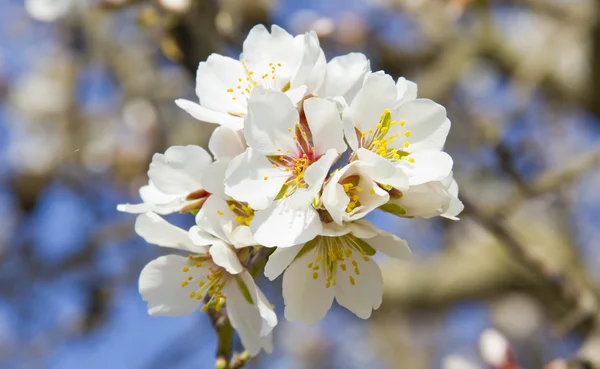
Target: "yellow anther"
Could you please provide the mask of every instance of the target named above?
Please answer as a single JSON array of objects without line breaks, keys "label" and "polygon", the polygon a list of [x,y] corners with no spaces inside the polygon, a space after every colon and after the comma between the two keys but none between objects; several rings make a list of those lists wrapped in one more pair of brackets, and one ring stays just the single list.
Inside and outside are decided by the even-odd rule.
[{"label": "yellow anther", "polygon": [[234,91],[233,88],[228,88],[227,91],[228,93],[232,93]]},{"label": "yellow anther", "polygon": [[208,307],[209,308],[207,304],[204,304],[201,309],[202,312],[204,312],[208,311]]},{"label": "yellow anther", "polygon": [[202,281],[199,281],[198,285],[200,286],[198,287],[203,287],[205,285],[205,281],[201,280]]},{"label": "yellow anther", "polygon": [[241,85],[239,85],[238,84],[237,89],[241,89]]},{"label": "yellow anther", "polygon": [[340,267],[342,271],[346,271],[347,267],[346,264],[342,264],[344,263],[340,264]]},{"label": "yellow anther", "polygon": [[185,287],[190,283],[186,280],[181,282],[181,287]]},{"label": "yellow anther", "polygon": [[200,268],[202,265],[202,263],[196,263],[195,266],[196,268]]},{"label": "yellow anther", "polygon": [[188,272],[189,270],[188,266],[184,266],[182,269],[183,272]]},{"label": "yellow anther", "polygon": [[291,150],[287,149],[286,148],[286,153],[291,153]]},{"label": "yellow anther", "polygon": [[410,158],[407,160],[411,163],[414,163],[415,161],[415,159],[411,157],[412,158]]},{"label": "yellow anther", "polygon": [[368,130],[369,135],[370,134],[374,133],[373,132],[373,131],[370,127]]},{"label": "yellow anther", "polygon": [[311,151],[314,152],[315,152],[315,147],[313,147],[315,146],[311,147]]},{"label": "yellow anther", "polygon": [[313,267],[313,263],[311,261],[308,265],[308,268],[312,268]]},{"label": "yellow anther", "polygon": [[229,204],[229,209],[233,211],[236,207],[236,205],[235,204],[231,204],[230,206]]},{"label": "yellow anther", "polygon": [[365,256],[363,257],[364,261],[368,261],[366,262],[370,261],[370,258],[368,256]]},{"label": "yellow anther", "polygon": [[268,179],[268,176],[264,176],[263,179],[266,180]]},{"label": "yellow anther", "polygon": [[358,264],[356,260],[353,260],[352,263],[353,266],[356,267],[358,266]]},{"label": "yellow anther", "polygon": [[406,123],[403,119],[400,123],[400,126],[404,126]]},{"label": "yellow anther", "polygon": [[238,99],[236,97],[232,97],[232,100],[236,101],[234,100]]},{"label": "yellow anther", "polygon": [[189,294],[190,299],[194,298],[196,296],[196,292],[194,291],[190,292],[190,296]]},{"label": "yellow anther", "polygon": [[330,288],[331,287],[331,283],[329,280],[327,281],[325,286],[327,287],[325,288]]},{"label": "yellow anther", "polygon": [[409,144],[408,140],[407,142],[405,142],[403,146],[405,147],[403,148],[408,148],[410,144]]},{"label": "yellow anther", "polygon": [[316,272],[314,272],[312,276],[314,280],[317,280],[318,278],[318,273]]},{"label": "yellow anther", "polygon": [[218,215],[221,216],[225,214],[222,212],[223,211],[217,210]]},{"label": "yellow anther", "polygon": [[188,277],[188,281],[190,281],[194,278],[191,276],[190,276]]},{"label": "yellow anther", "polygon": [[371,193],[369,194],[375,194],[375,192],[374,188],[371,188],[369,192]]},{"label": "yellow anther", "polygon": [[[278,152],[281,152],[282,150],[281,148],[277,148],[277,150]],[[281,158],[281,157],[280,158]],[[281,160],[281,159],[280,159]]]},{"label": "yellow anther", "polygon": [[410,130],[409,130],[407,131],[406,131],[404,135],[408,138],[409,136],[410,138],[411,132]]},{"label": "yellow anther", "polygon": [[277,64],[280,68],[282,65],[281,63],[277,63]]},{"label": "yellow anther", "polygon": [[312,269],[316,271],[317,270],[319,270],[319,265],[314,265],[314,267]]},{"label": "yellow anther", "polygon": [[349,276],[349,278],[351,285],[355,285],[355,280],[353,276]]},{"label": "yellow anther", "polygon": [[362,131],[361,133],[361,137],[364,137],[362,138],[366,137],[367,133],[368,132]]},{"label": "yellow anther", "polygon": [[356,275],[360,275],[360,271],[359,268],[355,268],[354,270]]},{"label": "yellow anther", "polygon": [[389,124],[392,125],[396,125],[397,123],[397,121],[393,121]]},{"label": "yellow anther", "polygon": [[356,187],[355,189],[357,192],[361,192],[364,190],[360,187]]},{"label": "yellow anther", "polygon": [[272,168],[277,168],[277,166],[278,165],[274,164],[273,163]]},{"label": "yellow anther", "polygon": [[288,128],[288,132],[292,132],[292,128]]}]

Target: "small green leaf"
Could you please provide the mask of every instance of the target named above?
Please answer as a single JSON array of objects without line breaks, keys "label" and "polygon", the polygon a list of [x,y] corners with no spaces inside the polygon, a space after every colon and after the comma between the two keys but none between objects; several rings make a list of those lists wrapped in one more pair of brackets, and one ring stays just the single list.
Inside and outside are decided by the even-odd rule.
[{"label": "small green leaf", "polygon": [[398,216],[405,216],[407,212],[406,209],[399,205],[391,203],[387,203],[379,207],[382,211]]},{"label": "small green leaf", "polygon": [[321,236],[317,236],[312,240],[307,242],[295,258],[296,259],[300,258],[301,257],[315,248],[319,243]]},{"label": "small green leaf", "polygon": [[253,305],[254,305],[254,303],[248,288],[242,278],[238,275],[235,276],[237,284],[244,297],[247,302]]}]

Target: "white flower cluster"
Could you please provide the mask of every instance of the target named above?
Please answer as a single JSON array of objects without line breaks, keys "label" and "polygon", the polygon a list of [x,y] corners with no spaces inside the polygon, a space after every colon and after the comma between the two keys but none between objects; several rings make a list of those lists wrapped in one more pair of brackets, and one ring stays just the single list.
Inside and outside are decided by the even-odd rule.
[{"label": "white flower cluster", "polygon": [[[135,228],[137,233],[150,243],[181,250],[190,256],[166,255],[151,262],[142,270],[138,287],[152,315],[184,315],[199,308],[220,310],[225,304],[228,316],[250,355],[272,350],[271,333],[278,320],[271,306],[252,278],[263,270],[256,261],[270,255],[263,272],[271,281],[283,273],[283,294],[286,318],[312,324],[324,317],[334,300],[363,319],[382,304],[382,275],[372,257],[378,252],[405,260],[411,253],[405,241],[381,230],[363,218],[376,208],[404,217],[455,217],[462,209],[452,175],[452,158],[442,150],[450,125],[443,107],[429,100],[416,98],[417,86],[401,77],[397,82],[382,72],[371,72],[369,62],[363,54],[353,53],[326,61],[314,31],[294,37],[281,28],[257,26],[250,31],[238,60],[214,54],[198,67],[196,92],[200,103],[177,99],[176,104],[199,120],[218,124],[209,142],[210,154],[198,146],[176,146],[154,156],[148,172],[149,184],[139,189],[143,203],[119,205],[121,211],[139,214]],[[180,211],[196,214],[196,225],[187,232],[168,223],[158,215]]]}]

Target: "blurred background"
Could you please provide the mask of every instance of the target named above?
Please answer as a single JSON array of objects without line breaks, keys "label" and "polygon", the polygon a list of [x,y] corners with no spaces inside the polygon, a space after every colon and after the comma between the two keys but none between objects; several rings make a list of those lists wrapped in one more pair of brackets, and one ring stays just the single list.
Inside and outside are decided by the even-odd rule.
[{"label": "blurred background", "polygon": [[[0,0],[0,368],[110,368],[115,369],[214,368],[215,336],[204,313],[178,318],[150,318],[136,288],[140,268],[161,252],[133,234],[134,216],[116,212],[116,203],[138,202],[137,189],[148,180],[145,173],[152,154],[175,144],[206,144],[213,125],[199,123],[173,104],[175,97],[192,98],[196,65],[214,51],[236,57],[247,32],[254,24],[278,24],[294,34],[316,29],[328,58],[352,51],[364,52],[373,68],[418,82],[420,96],[432,98],[446,106],[453,125],[445,148],[455,159],[455,173],[466,208],[460,221],[401,219],[377,213],[372,218],[379,226],[409,240],[416,260],[411,264],[381,260],[386,286],[383,306],[366,322],[335,306],[323,321],[312,328],[283,321],[279,282],[262,284],[282,319],[275,333],[275,353],[251,360],[247,368],[441,369],[600,368],[600,335],[597,330],[600,283],[600,3],[592,0],[252,0]],[[480,339],[486,329],[494,329],[511,345],[509,350],[500,339]],[[189,217],[169,218],[182,226],[190,225]]]}]

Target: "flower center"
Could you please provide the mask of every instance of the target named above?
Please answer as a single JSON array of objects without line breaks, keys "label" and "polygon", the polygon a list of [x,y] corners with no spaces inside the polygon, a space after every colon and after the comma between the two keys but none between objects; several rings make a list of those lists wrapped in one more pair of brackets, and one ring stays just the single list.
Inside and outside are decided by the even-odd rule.
[{"label": "flower center", "polygon": [[231,198],[225,202],[229,205],[229,209],[235,214],[234,220],[241,225],[249,226],[253,218],[255,210],[250,207],[247,204],[236,201]]},{"label": "flower center", "polygon": [[[289,149],[278,148],[277,151],[282,153],[282,155],[268,156],[273,168],[282,168],[289,174],[289,178],[284,184],[280,193],[276,198],[289,197],[297,188],[306,187],[304,177],[306,169],[321,157],[315,153],[315,148],[312,142],[312,136],[306,122],[301,122],[292,127],[288,128],[288,132],[293,135],[293,139],[296,145],[296,149],[294,153]],[[268,176],[263,179],[267,180]]]},{"label": "flower center", "polygon": [[312,251],[315,258],[306,266],[312,270],[312,279],[317,280],[322,279],[326,287],[337,286],[337,277],[348,278],[351,285],[355,285],[357,279],[360,275],[359,263],[356,259],[361,258],[366,262],[370,262],[370,256],[374,255],[376,251],[364,241],[351,234],[333,237],[325,236],[318,236],[313,240],[308,242],[298,256]]},{"label": "flower center", "polygon": [[343,179],[339,182],[343,187],[346,194],[350,200],[345,210],[346,213],[350,213],[356,208],[361,206],[360,198],[359,194],[363,191],[363,187],[359,187],[360,175],[352,175]]},{"label": "flower center", "polygon": [[[262,85],[269,88],[274,88],[275,77],[281,74],[282,64],[270,62],[267,68],[262,68],[266,72],[258,76],[253,70],[249,69],[245,61],[241,60],[240,62],[244,68],[245,76],[237,78],[238,85],[227,88],[226,92],[231,95],[231,100],[235,101],[241,98],[247,99],[254,87],[260,83]],[[282,92],[289,90],[289,83],[282,88]]]},{"label": "flower center", "polygon": [[[409,138],[412,135],[410,130],[403,131],[397,127],[404,127],[405,121],[398,122],[392,121],[391,112],[387,109],[380,115],[379,121],[376,125],[375,130],[370,128],[366,131],[357,131],[360,147],[363,147],[381,156],[394,161],[399,160],[406,160],[414,164],[414,158],[408,158],[409,153],[404,150],[409,148],[410,144],[407,139],[401,146],[401,149],[395,148],[397,139],[401,137]],[[391,131],[395,132],[393,135]]]},{"label": "flower center", "polygon": [[[218,311],[222,308],[225,303],[225,297],[221,292],[229,275],[224,269],[214,264],[208,252],[204,254],[188,255],[188,264],[182,268],[182,272],[187,276],[181,283],[181,287],[186,287],[192,283],[196,284],[197,288],[188,295],[190,299],[202,300],[206,294],[210,294],[210,300],[202,306],[202,312],[207,311],[209,307],[213,307]],[[209,265],[204,264],[209,263]]]}]

